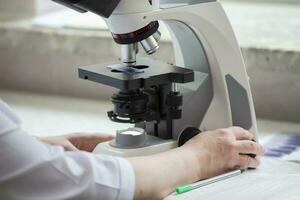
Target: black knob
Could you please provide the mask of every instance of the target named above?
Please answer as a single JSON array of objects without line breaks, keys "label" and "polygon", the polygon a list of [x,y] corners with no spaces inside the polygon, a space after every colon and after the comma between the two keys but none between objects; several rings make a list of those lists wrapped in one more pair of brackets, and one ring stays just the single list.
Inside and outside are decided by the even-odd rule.
[{"label": "black knob", "polygon": [[192,127],[188,127],[184,129],[181,133],[178,140],[178,145],[179,147],[182,146],[191,139],[197,135],[201,133],[201,132],[198,128]]}]

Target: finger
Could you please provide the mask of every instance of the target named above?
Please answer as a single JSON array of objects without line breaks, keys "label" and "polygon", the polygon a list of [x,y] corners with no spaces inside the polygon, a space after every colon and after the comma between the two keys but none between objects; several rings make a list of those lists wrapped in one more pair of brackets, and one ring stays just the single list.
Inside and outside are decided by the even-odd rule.
[{"label": "finger", "polygon": [[66,136],[73,146],[78,149],[84,151],[92,152],[99,143],[105,142],[114,139],[114,136],[106,134],[107,135],[102,134],[90,133],[85,133],[79,132],[81,133],[75,133],[66,135]]},{"label": "finger", "polygon": [[64,145],[63,146],[64,150],[67,151],[79,151],[79,149],[74,146],[71,142],[68,142]]},{"label": "finger", "polygon": [[111,140],[115,138],[113,135],[107,135],[109,134],[103,135],[95,134],[94,136],[94,140],[99,143],[104,142],[110,141]]},{"label": "finger", "polygon": [[238,167],[239,165],[241,169],[243,169],[254,168],[254,169],[258,167],[259,165],[260,164],[258,159],[250,157],[250,156],[245,155],[241,155],[239,159],[239,162]]},{"label": "finger", "polygon": [[97,145],[104,142],[110,141],[115,138],[113,137],[115,136],[109,135],[96,135],[91,139],[93,140],[88,140],[90,141],[84,144],[86,144],[85,149],[90,152],[91,152],[95,149]]},{"label": "finger", "polygon": [[94,134],[90,134],[85,137],[81,137],[80,140],[80,150],[89,151],[87,152],[92,152],[96,147],[99,143],[101,143],[109,141],[115,138],[111,135],[104,135]]},{"label": "finger", "polygon": [[237,151],[241,154],[251,154],[260,155],[258,156],[264,155],[265,151],[262,145],[259,144],[255,142],[247,140],[240,140],[242,141],[237,141],[236,144]]},{"label": "finger", "polygon": [[233,132],[237,140],[254,140],[254,134],[253,134],[246,130],[240,127],[232,127],[231,129]]},{"label": "finger", "polygon": [[115,138],[113,135],[108,134],[92,133],[85,133],[81,132],[79,133],[75,133],[67,135],[69,139],[73,139],[74,138],[79,139],[77,138],[88,140],[95,140],[100,142],[104,142],[109,141]]}]

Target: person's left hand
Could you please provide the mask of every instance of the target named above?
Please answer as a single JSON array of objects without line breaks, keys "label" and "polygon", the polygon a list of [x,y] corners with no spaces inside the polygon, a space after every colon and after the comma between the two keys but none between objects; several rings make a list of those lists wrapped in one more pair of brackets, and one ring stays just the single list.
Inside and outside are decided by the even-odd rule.
[{"label": "person's left hand", "polygon": [[97,134],[89,133],[71,133],[73,134],[68,134],[60,136],[47,137],[43,137],[39,138],[38,139],[43,142],[52,145],[57,145],[62,146],[65,150],[66,151],[83,151],[92,152],[99,143],[105,142],[114,139],[114,136],[110,135]]}]

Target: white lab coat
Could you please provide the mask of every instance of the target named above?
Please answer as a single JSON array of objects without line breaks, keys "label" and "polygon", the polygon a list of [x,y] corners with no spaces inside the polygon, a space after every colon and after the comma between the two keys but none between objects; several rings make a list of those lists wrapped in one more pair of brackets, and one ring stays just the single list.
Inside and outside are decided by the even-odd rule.
[{"label": "white lab coat", "polygon": [[113,199],[122,200],[133,199],[134,191],[134,173],[131,165],[125,159],[100,155],[93,155],[89,153],[81,152],[64,152],[63,148],[56,146],[51,146],[40,142],[22,131],[20,127],[20,121],[4,102],[0,100],[0,199],[27,200],[45,200],[74,199],[86,200],[91,199],[108,200]]}]

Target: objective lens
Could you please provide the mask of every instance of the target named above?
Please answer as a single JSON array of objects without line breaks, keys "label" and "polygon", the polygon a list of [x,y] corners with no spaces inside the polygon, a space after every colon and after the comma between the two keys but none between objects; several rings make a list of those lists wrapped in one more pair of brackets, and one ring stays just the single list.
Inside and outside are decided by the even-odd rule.
[{"label": "objective lens", "polygon": [[149,37],[144,40],[143,40],[140,42],[142,46],[148,55],[155,53],[159,48],[159,45],[157,41],[154,36],[151,36]]},{"label": "objective lens", "polygon": [[159,42],[161,38],[161,33],[158,29],[153,35],[153,36],[157,42]]},{"label": "objective lens", "polygon": [[134,44],[121,45],[121,59],[123,63],[132,64],[134,64],[136,61],[137,47],[137,43],[132,43]]}]

